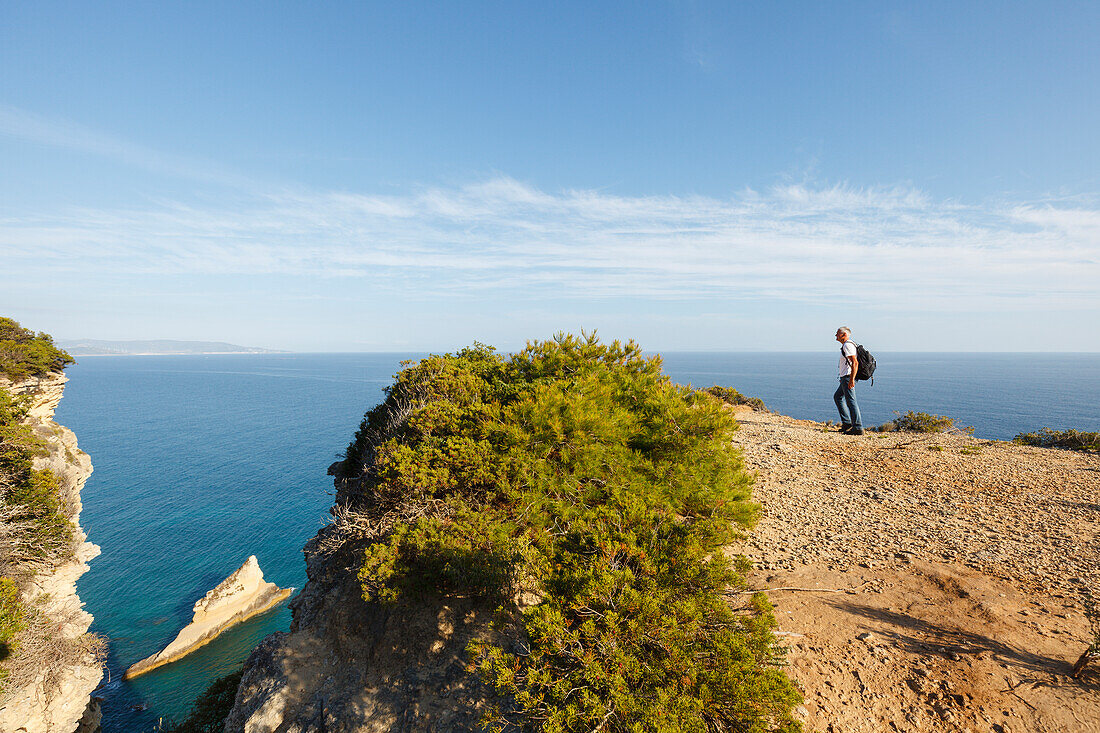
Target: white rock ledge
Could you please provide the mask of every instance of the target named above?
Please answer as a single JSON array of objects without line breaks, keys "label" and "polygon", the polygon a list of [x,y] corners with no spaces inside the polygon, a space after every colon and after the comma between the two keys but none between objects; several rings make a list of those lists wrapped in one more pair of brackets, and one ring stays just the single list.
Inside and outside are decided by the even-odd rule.
[{"label": "white rock ledge", "polygon": [[249,557],[241,567],[195,603],[193,619],[165,649],[132,665],[125,673],[125,678],[129,679],[181,658],[214,639],[225,630],[273,607],[285,599],[293,592],[293,588],[281,589],[273,583],[265,582],[257,559],[254,555]]}]

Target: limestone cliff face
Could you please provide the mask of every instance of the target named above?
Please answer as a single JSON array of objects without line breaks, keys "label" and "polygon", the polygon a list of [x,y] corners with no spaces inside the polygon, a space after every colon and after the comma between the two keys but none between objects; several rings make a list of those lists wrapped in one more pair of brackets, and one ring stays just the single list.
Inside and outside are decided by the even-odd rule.
[{"label": "limestone cliff face", "polygon": [[[67,378],[59,374],[12,384],[0,377],[0,385],[11,393],[30,395],[34,401],[27,420],[36,433],[46,441],[50,453],[35,460],[35,469],[48,469],[58,477],[62,493],[62,504],[75,526],[75,556],[52,572],[34,576],[23,595],[27,603],[34,603],[52,621],[51,628],[58,639],[77,639],[86,633],[93,619],[85,610],[76,592],[76,582],[88,569],[87,562],[99,554],[99,548],[88,541],[77,520],[82,508],[80,492],[92,471],[91,459],[77,447],[77,438],[70,430],[53,422],[54,411],[61,399]],[[94,655],[88,654],[76,663],[60,669],[45,670],[32,683],[17,689],[9,689],[0,700],[0,731],[7,733],[66,733],[96,730],[98,707],[89,705],[90,696],[102,678],[102,667]]]}]

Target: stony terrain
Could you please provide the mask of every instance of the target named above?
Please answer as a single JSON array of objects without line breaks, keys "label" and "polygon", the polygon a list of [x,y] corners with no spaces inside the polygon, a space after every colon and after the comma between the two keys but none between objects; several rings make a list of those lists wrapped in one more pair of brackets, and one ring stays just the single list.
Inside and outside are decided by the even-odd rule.
[{"label": "stony terrain", "polygon": [[1088,645],[1089,631],[1080,603],[1081,583],[1100,584],[1100,456],[948,435],[893,433],[850,437],[827,431],[824,425],[746,409],[737,415],[742,427],[737,436],[749,467],[758,472],[756,498],[764,505],[761,521],[738,550],[757,561],[749,585],[770,590],[783,635],[790,643],[789,672],[806,693],[799,713],[810,731],[1011,731],[1100,731],[1100,669],[1077,681],[1068,677],[1072,665]]}]

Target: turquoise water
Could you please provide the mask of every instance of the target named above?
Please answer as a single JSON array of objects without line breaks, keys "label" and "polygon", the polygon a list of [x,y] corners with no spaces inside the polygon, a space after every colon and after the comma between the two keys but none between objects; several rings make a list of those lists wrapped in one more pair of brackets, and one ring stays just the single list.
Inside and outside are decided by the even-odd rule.
[{"label": "turquoise water", "polygon": [[[160,722],[179,718],[212,679],[235,669],[265,634],[289,627],[286,605],[233,629],[190,656],[131,681],[121,681],[122,672],[132,663],[161,649],[190,619],[193,602],[255,553],[268,580],[300,589],[306,578],[300,549],[325,520],[333,488],[325,470],[348,443],[365,410],[377,403],[407,354],[282,354],[149,357],[86,357],[68,371],[71,380],[56,417],[77,433],[81,448],[90,454],[96,469],[83,492],[82,526],[103,551],[79,583],[79,594],[96,620],[92,629],[110,638],[109,679],[103,686],[105,732],[156,730]],[[874,387],[860,383],[858,393],[866,424],[884,423],[897,410],[918,410],[950,415],[975,426],[980,437],[1005,438],[1044,426],[1100,430],[1100,355],[966,354],[877,354],[880,366]],[[834,420],[835,352],[811,354],[683,353],[665,355],[665,371],[679,382],[703,386],[723,384],[764,399],[770,408],[797,417]]]}]

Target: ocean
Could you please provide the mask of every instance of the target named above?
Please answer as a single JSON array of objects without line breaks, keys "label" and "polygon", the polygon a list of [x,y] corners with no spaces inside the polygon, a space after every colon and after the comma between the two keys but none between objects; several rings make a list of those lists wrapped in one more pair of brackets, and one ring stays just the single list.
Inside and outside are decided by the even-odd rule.
[{"label": "ocean", "polygon": [[[109,638],[108,675],[102,687],[105,733],[155,731],[180,718],[212,680],[236,669],[263,636],[289,627],[290,614],[285,606],[242,624],[188,657],[130,681],[121,680],[126,667],[164,647],[190,619],[194,602],[254,553],[268,581],[299,588],[306,582],[301,547],[324,524],[333,495],[327,467],[348,444],[365,411],[379,402],[402,361],[418,354],[269,354],[233,355],[84,357],[67,371],[71,379],[55,419],[73,430],[96,468],[83,492],[82,527],[103,552],[79,582],[78,592],[95,619],[92,630]],[[1003,439],[1042,427],[1100,430],[1100,354],[967,354],[875,353],[879,364],[874,386],[861,382],[856,390],[866,425],[878,425],[907,410],[944,414],[974,428],[977,437]],[[664,369],[676,382],[702,387],[720,384],[763,399],[770,409],[802,419],[837,419],[833,402],[837,350],[817,353],[665,353]]]}]

